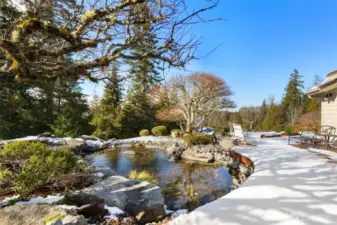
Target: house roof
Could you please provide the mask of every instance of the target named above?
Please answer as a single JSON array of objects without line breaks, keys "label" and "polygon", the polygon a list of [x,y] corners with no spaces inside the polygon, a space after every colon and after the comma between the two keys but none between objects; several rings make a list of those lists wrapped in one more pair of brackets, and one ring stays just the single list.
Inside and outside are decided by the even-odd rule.
[{"label": "house roof", "polygon": [[318,97],[322,94],[332,90],[336,88],[337,90],[337,70],[327,74],[327,75],[325,80],[320,84],[312,88],[306,92],[310,97]]}]

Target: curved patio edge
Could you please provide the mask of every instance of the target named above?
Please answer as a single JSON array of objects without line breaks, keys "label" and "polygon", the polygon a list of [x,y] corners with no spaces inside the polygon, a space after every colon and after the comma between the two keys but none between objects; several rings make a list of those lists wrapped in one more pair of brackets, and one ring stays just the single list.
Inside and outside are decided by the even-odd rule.
[{"label": "curved patio edge", "polygon": [[[311,225],[336,224],[337,218],[337,164],[332,163],[325,158],[321,158],[317,154],[291,146],[287,145],[287,137],[281,137],[270,139],[260,139],[257,146],[253,146],[235,147],[233,150],[235,157],[239,157],[241,162],[245,163],[250,161],[253,165],[254,171],[242,185],[228,194],[214,201],[200,207],[188,214],[180,216],[168,223],[173,225],[188,224],[209,225],[213,224],[228,225],[259,225],[272,224],[283,225],[287,224],[292,225],[298,225],[309,224]],[[261,134],[255,134],[257,138]]]}]

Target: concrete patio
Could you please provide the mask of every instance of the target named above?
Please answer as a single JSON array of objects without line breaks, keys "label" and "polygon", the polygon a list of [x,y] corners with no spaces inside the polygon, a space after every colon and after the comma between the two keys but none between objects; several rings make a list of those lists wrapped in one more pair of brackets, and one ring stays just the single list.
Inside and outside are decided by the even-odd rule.
[{"label": "concrete patio", "polygon": [[[337,163],[327,157],[323,157],[319,154],[287,145],[287,137],[282,138],[262,139],[258,139],[258,146],[254,147],[236,147],[234,150],[250,158],[255,163],[255,171],[242,186],[223,197],[199,208],[189,214],[181,216],[170,222],[171,225],[186,224],[215,225],[215,224],[234,225],[263,225],[267,224],[280,225],[302,225],[306,224],[319,225],[337,225]],[[257,132],[254,136],[258,137]]]}]

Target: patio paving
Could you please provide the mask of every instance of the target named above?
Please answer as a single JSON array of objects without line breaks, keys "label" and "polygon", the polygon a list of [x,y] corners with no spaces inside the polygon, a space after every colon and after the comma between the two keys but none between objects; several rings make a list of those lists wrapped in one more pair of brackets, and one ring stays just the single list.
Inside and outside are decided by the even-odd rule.
[{"label": "patio paving", "polygon": [[[215,224],[234,225],[262,225],[266,224],[281,225],[302,225],[306,224],[319,225],[337,225],[337,163],[331,163],[331,157],[319,157],[317,153],[301,149],[287,145],[288,137],[280,137],[282,138],[260,139],[257,147],[236,147],[234,150],[250,158],[255,163],[255,171],[242,186],[221,198],[203,206],[188,214],[180,216],[169,223],[173,225],[184,224],[190,224],[211,225]],[[256,133],[257,138],[260,134]]]}]

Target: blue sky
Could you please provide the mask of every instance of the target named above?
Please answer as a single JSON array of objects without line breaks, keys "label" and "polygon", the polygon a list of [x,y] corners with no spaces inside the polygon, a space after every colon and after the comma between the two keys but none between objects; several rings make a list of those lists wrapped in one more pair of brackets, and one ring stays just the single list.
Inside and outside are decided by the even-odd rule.
[{"label": "blue sky", "polygon": [[[208,53],[217,46],[222,43],[221,47],[207,57],[192,62],[185,68],[190,71],[201,71],[213,73],[222,78],[230,85],[234,94],[232,98],[238,106],[259,105],[263,99],[273,95],[277,102],[281,99],[290,74],[294,68],[298,69],[301,75],[303,75],[306,87],[311,87],[315,73],[324,78],[327,73],[337,69],[337,0],[220,0],[219,7],[205,14],[204,18],[221,17],[226,20],[193,26],[193,33],[203,37],[203,42],[196,55],[202,57]],[[102,93],[103,86],[86,83],[83,87],[85,94],[92,95],[95,88],[98,94]],[[187,0],[190,6],[195,9],[206,1],[200,0]]]}]

